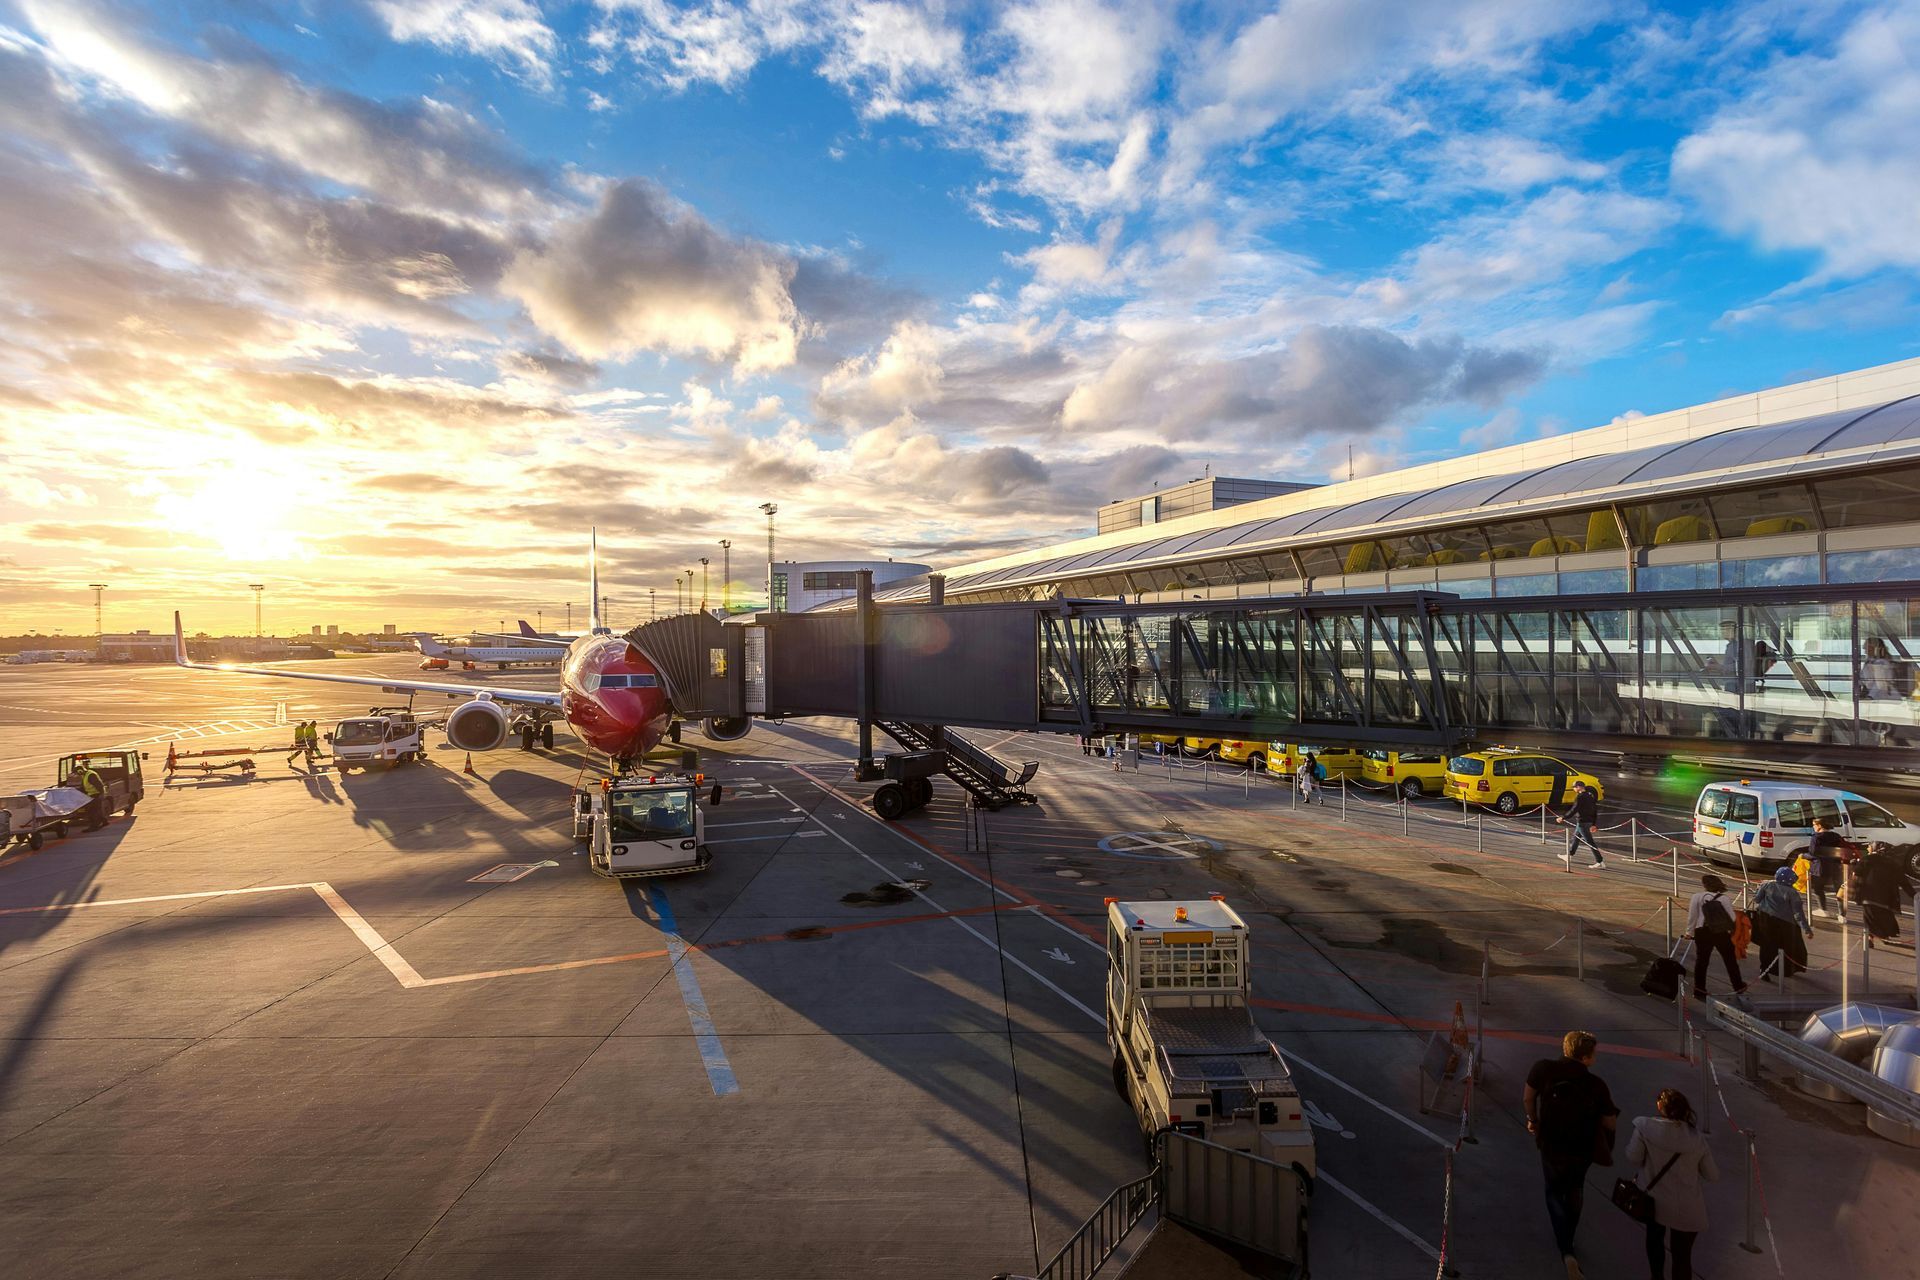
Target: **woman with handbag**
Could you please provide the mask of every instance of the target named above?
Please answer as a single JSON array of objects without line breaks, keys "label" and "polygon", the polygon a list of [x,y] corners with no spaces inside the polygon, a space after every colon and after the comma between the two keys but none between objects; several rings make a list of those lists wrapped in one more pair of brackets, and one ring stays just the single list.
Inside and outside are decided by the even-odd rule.
[{"label": "woman with handbag", "polygon": [[1613,1200],[1631,1216],[1645,1224],[1646,1249],[1652,1280],[1666,1280],[1666,1255],[1671,1237],[1672,1280],[1692,1280],[1691,1258],[1696,1236],[1708,1225],[1702,1185],[1719,1177],[1709,1146],[1697,1131],[1694,1112],[1687,1098],[1676,1089],[1662,1089],[1656,1100],[1657,1115],[1634,1119],[1626,1153],[1626,1165],[1635,1171],[1631,1180],[1622,1177],[1615,1185]]}]

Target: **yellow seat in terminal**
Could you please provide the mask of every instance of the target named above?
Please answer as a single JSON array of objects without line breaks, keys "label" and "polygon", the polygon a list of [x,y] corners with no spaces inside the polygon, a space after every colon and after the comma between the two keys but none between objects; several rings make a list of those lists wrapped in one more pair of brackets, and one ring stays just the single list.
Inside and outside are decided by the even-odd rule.
[{"label": "yellow seat in terminal", "polygon": [[1479,554],[1478,559],[1482,561],[1492,561],[1516,558],[1517,554],[1512,548],[1499,547]]},{"label": "yellow seat in terminal", "polygon": [[1355,574],[1379,571],[1385,568],[1377,543],[1361,542],[1353,545],[1348,552],[1345,562],[1344,573]]},{"label": "yellow seat in terminal", "polygon": [[1697,515],[1684,515],[1671,518],[1661,523],[1655,531],[1654,542],[1656,546],[1712,540],[1714,536],[1713,528],[1705,518]]},{"label": "yellow seat in terminal", "polygon": [[1750,523],[1744,536],[1752,537],[1811,531],[1811,524],[1806,518],[1799,516],[1781,516],[1756,520]]},{"label": "yellow seat in terminal", "polygon": [[1528,553],[1529,557],[1576,553],[1583,549],[1579,542],[1569,538],[1551,536],[1534,542]]},{"label": "yellow seat in terminal", "polygon": [[1425,566],[1433,566],[1457,564],[1467,562],[1467,557],[1461,552],[1451,549],[1441,549],[1426,556],[1419,562]]},{"label": "yellow seat in terminal", "polygon": [[1610,549],[1621,549],[1623,545],[1619,527],[1611,511],[1593,511],[1589,514],[1585,544],[1586,550],[1595,551]]}]

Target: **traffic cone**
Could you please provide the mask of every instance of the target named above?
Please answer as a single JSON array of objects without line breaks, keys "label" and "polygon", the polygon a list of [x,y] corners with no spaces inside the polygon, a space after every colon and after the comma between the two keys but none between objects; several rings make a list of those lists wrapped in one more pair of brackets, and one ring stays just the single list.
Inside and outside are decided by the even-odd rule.
[{"label": "traffic cone", "polygon": [[1471,1051],[1471,1043],[1464,1016],[1463,1003],[1457,1000],[1454,1007],[1452,1025],[1449,1036],[1450,1058],[1449,1071],[1455,1070]]},{"label": "traffic cone", "polygon": [[471,752],[466,754],[463,773],[472,776],[478,776],[472,765]]}]

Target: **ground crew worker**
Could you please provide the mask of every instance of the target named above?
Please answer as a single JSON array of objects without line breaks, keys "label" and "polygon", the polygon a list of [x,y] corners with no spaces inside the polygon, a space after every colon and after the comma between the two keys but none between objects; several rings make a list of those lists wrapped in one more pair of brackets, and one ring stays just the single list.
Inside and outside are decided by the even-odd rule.
[{"label": "ground crew worker", "polygon": [[307,722],[300,722],[294,727],[292,747],[287,757],[287,763],[291,765],[297,757],[305,756],[308,750],[306,733],[307,727]]},{"label": "ground crew worker", "polygon": [[84,830],[89,832],[97,830],[107,825],[105,786],[98,773],[83,762],[78,762],[69,780],[69,785],[77,787],[87,795],[88,801],[82,811],[88,820]]},{"label": "ground crew worker", "polygon": [[320,746],[317,722],[310,721],[305,723],[304,738],[307,758],[310,764],[318,756]]}]

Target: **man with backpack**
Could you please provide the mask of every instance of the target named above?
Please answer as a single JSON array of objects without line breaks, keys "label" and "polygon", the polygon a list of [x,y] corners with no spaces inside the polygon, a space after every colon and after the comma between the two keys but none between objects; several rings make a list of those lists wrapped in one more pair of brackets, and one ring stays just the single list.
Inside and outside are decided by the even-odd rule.
[{"label": "man with backpack", "polygon": [[1725,882],[1716,875],[1709,873],[1701,877],[1703,890],[1690,898],[1685,932],[1695,943],[1695,958],[1693,974],[1693,999],[1705,999],[1709,960],[1715,952],[1721,956],[1736,998],[1745,992],[1746,986],[1740,971],[1734,944],[1735,918]]},{"label": "man with backpack", "polygon": [[1562,1057],[1537,1061],[1527,1075],[1522,1101],[1527,1123],[1541,1156],[1548,1216],[1569,1280],[1583,1280],[1574,1251],[1574,1240],[1583,1207],[1586,1174],[1594,1162],[1611,1166],[1614,1133],[1619,1112],[1604,1081],[1590,1071],[1598,1049],[1598,1039],[1588,1031],[1570,1031],[1564,1036]]}]

